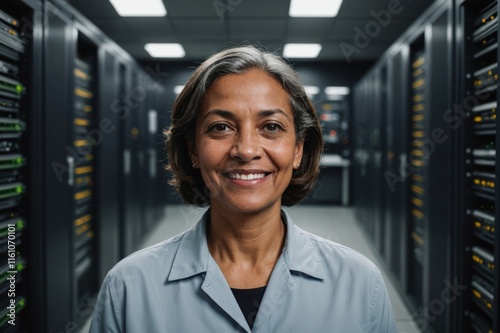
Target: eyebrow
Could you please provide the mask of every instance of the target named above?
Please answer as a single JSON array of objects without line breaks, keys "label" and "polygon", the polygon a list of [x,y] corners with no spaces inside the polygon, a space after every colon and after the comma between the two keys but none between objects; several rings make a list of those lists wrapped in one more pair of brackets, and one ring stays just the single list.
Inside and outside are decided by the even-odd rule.
[{"label": "eyebrow", "polygon": [[[234,120],[238,117],[231,111],[219,109],[215,109],[207,112],[203,117],[203,119],[204,119],[212,115],[218,115],[222,117],[227,118]],[[262,110],[258,112],[258,116],[261,118],[269,117],[276,114],[280,114],[284,116],[289,120],[289,116],[283,110],[279,109],[270,109],[268,110]]]}]

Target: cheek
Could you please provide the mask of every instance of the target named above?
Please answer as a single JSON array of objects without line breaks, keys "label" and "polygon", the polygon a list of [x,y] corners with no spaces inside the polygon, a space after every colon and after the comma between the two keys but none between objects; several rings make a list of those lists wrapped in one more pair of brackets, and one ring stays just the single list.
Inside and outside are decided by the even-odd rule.
[{"label": "cheek", "polygon": [[279,165],[283,168],[287,168],[288,166],[292,166],[295,153],[295,145],[288,143],[274,143],[268,147],[268,153],[275,161]]},{"label": "cheek", "polygon": [[212,142],[203,141],[203,139],[197,146],[198,153],[200,165],[204,167],[209,168],[213,167],[217,165],[224,160],[224,156],[227,155],[226,149],[225,149],[223,144],[215,144]]}]

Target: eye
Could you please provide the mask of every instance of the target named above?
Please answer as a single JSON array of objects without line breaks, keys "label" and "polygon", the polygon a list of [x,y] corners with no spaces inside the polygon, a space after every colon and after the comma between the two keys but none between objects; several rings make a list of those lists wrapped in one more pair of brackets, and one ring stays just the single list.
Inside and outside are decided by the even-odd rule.
[{"label": "eye", "polygon": [[266,131],[271,132],[277,132],[283,130],[283,128],[280,124],[276,123],[269,123],[264,126],[264,127]]},{"label": "eye", "polygon": [[229,130],[229,129],[228,125],[222,123],[218,123],[209,127],[209,131],[212,132],[224,132]]}]

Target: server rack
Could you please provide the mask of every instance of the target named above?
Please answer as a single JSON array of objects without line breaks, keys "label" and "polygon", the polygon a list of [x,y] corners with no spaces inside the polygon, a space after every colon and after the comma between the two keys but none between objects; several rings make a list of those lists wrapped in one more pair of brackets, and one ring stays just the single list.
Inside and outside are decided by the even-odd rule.
[{"label": "server rack", "polygon": [[59,8],[47,2],[45,33],[45,128],[57,128],[57,130],[46,131],[45,144],[46,167],[45,174],[45,189],[46,225],[45,229],[47,293],[46,302],[46,329],[55,331],[79,326],[90,314],[94,298],[99,286],[98,235],[97,230],[99,226],[97,205],[98,201],[97,184],[99,139],[95,134],[100,126],[97,121],[98,89],[98,81],[97,56],[99,41],[83,26],[76,22]]},{"label": "server rack", "polygon": [[122,240],[121,235],[120,206],[119,202],[121,181],[119,170],[121,166],[121,153],[119,149],[119,134],[121,126],[121,106],[116,103],[120,100],[119,87],[121,83],[119,73],[120,63],[112,48],[106,44],[98,51],[99,77],[103,83],[98,86],[99,94],[99,119],[101,142],[96,153],[97,167],[99,171],[96,187],[98,189],[97,220],[106,222],[98,224],[99,274],[99,280],[103,279],[105,275],[122,256],[120,250]]},{"label": "server rack", "polygon": [[[387,62],[387,97],[386,144],[385,150],[386,166],[384,172],[384,187],[386,191],[385,222],[385,259],[388,266],[398,281],[406,281],[406,237],[400,236],[407,234],[405,219],[405,203],[404,197],[407,190],[407,183],[398,184],[399,174],[400,167],[406,160],[406,128],[408,108],[406,94],[407,89],[402,86],[400,82],[407,82],[407,64],[409,47],[400,47]],[[407,290],[406,285],[402,285],[402,290]]]},{"label": "server rack", "polygon": [[499,306],[499,275],[494,266],[499,252],[498,230],[495,230],[495,222],[499,215],[498,194],[495,188],[498,171],[496,165],[498,161],[496,152],[499,139],[496,134],[497,123],[498,81],[498,1],[461,1],[457,9],[460,33],[464,38],[458,41],[458,48],[461,55],[458,71],[462,78],[458,91],[462,101],[462,111],[456,115],[454,125],[458,127],[463,121],[462,136],[459,144],[461,173],[459,207],[461,212],[457,251],[462,259],[458,263],[458,271],[461,276],[461,283],[468,287],[466,296],[462,298],[457,315],[459,319],[458,332],[500,332],[500,325],[498,316]]},{"label": "server rack", "polygon": [[[441,299],[443,291],[452,280],[451,249],[453,228],[452,183],[450,173],[453,164],[452,139],[454,134],[442,116],[453,103],[452,87],[453,41],[450,33],[453,20],[452,1],[442,1],[434,3],[381,58],[374,67],[357,85],[354,100],[372,101],[359,103],[355,106],[355,118],[382,110],[376,117],[389,123],[380,144],[384,156],[378,176],[384,176],[384,199],[378,202],[376,207],[360,202],[365,207],[360,207],[362,222],[369,235],[377,229],[372,217],[365,215],[367,211],[373,211],[372,216],[379,213],[387,224],[380,229],[384,236],[375,238],[375,246],[391,270],[396,283],[404,293],[404,297],[421,329],[427,332],[449,332],[453,305]],[[364,127],[363,132],[373,133],[377,127],[376,121],[355,123],[355,128]],[[365,197],[372,198],[380,195],[379,189],[372,189]],[[368,158],[366,165],[376,166],[376,153]],[[357,146],[355,156],[361,155],[365,147]],[[387,90],[374,88],[375,83],[380,87],[389,86]],[[384,244],[377,244],[377,239]],[[380,97],[373,98],[374,93]]]},{"label": "server rack", "polygon": [[38,171],[32,169],[39,167],[38,155],[39,127],[39,103],[40,95],[35,88],[39,85],[40,73],[38,58],[40,54],[40,39],[38,34],[40,30],[40,4],[35,1],[19,1],[15,3],[3,3],[0,7],[0,259],[0,292],[1,296],[0,323],[0,332],[18,332],[31,329],[25,318],[41,318],[38,309],[41,297],[35,293],[37,289],[36,276],[41,268],[38,259],[40,242],[35,241],[40,225],[39,215],[41,208],[37,201],[40,188]]},{"label": "server rack", "polygon": [[427,163],[426,158],[428,158],[422,148],[424,147],[424,140],[428,135],[428,130],[426,124],[426,105],[425,100],[426,76],[425,78],[426,66],[425,64],[426,56],[424,45],[425,41],[422,39],[415,42],[412,48],[410,56],[411,60],[411,82],[410,80],[411,113],[409,130],[410,136],[410,146],[407,151],[409,152],[409,165],[412,169],[408,176],[410,192],[409,203],[409,231],[410,237],[409,262],[408,267],[410,280],[408,284],[410,292],[419,306],[424,303],[422,291],[423,285],[423,270],[425,251],[425,230],[428,226],[427,207],[426,208],[428,186],[426,178],[427,171],[425,167]]}]

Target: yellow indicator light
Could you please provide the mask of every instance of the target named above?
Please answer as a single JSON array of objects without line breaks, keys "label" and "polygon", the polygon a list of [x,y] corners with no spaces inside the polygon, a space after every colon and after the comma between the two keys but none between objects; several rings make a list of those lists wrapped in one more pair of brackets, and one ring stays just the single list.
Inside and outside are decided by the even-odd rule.
[{"label": "yellow indicator light", "polygon": [[90,76],[81,70],[76,68],[74,70],[74,75],[84,80],[89,81],[90,81]]},{"label": "yellow indicator light", "polygon": [[88,105],[86,105],[83,107],[83,111],[86,112],[91,112],[93,110],[92,106]]},{"label": "yellow indicator light", "polygon": [[85,119],[79,118],[75,118],[74,120],[74,124],[77,125],[82,126],[86,126],[90,125],[90,121]]},{"label": "yellow indicator light", "polygon": [[76,200],[80,200],[90,196],[92,195],[92,191],[90,190],[84,190],[86,191],[79,192],[74,195],[74,199]]},{"label": "yellow indicator light", "polygon": [[413,106],[412,109],[415,113],[416,112],[424,110],[424,104],[417,104]]},{"label": "yellow indicator light", "polygon": [[412,232],[411,237],[412,235],[412,239],[416,242],[421,245],[425,244],[424,243],[423,239],[420,237],[414,232]]},{"label": "yellow indicator light", "polygon": [[93,167],[91,166],[87,166],[85,167],[79,167],[75,169],[75,174],[82,174],[89,173],[93,171]]},{"label": "yellow indicator light", "polygon": [[425,63],[425,59],[422,57],[420,57],[412,63],[412,67],[415,68],[417,68],[421,66]]},{"label": "yellow indicator light", "polygon": [[474,179],[474,184],[479,185],[480,184],[480,180],[478,179]]},{"label": "yellow indicator light", "polygon": [[418,194],[422,194],[424,193],[424,189],[421,187],[414,185],[412,185],[411,188],[412,191],[418,193]]},{"label": "yellow indicator light", "polygon": [[79,236],[90,229],[91,226],[88,224],[86,224],[82,226],[76,230],[76,234]]},{"label": "yellow indicator light", "polygon": [[74,223],[75,223],[75,227],[81,226],[81,225],[90,221],[91,219],[92,221],[92,215],[88,214],[88,215],[83,216],[78,219],[76,219]]},{"label": "yellow indicator light", "polygon": [[475,297],[479,299],[481,299],[481,295],[478,291],[474,289],[472,292]]},{"label": "yellow indicator light", "polygon": [[425,218],[424,217],[424,214],[420,211],[416,209],[413,209],[412,212],[413,215],[421,219]]},{"label": "yellow indicator light", "polygon": [[75,140],[74,142],[74,146],[76,147],[80,147],[88,145],[88,141],[86,140]]},{"label": "yellow indicator light", "polygon": [[418,147],[422,147],[424,144],[422,140],[413,140],[412,143],[412,145]]},{"label": "yellow indicator light", "polygon": [[474,122],[476,122],[477,123],[482,121],[482,117],[481,116],[478,116],[474,117]]},{"label": "yellow indicator light", "polygon": [[476,255],[473,255],[472,257],[473,261],[477,263],[482,265],[484,261],[482,261],[484,260]]},{"label": "yellow indicator light", "polygon": [[474,224],[475,227],[477,228],[481,228],[481,223],[479,221],[475,221]]},{"label": "yellow indicator light", "polygon": [[424,79],[420,79],[416,81],[412,84],[412,86],[414,89],[419,87],[423,86],[425,82]]},{"label": "yellow indicator light", "polygon": [[412,120],[415,122],[424,120],[424,118],[425,120],[424,115],[414,115],[413,117],[412,115]]},{"label": "yellow indicator light", "polygon": [[84,89],[80,88],[75,88],[75,95],[76,95],[83,98],[90,99],[93,97],[92,93]]},{"label": "yellow indicator light", "polygon": [[422,200],[418,198],[412,198],[411,201],[413,204],[420,207],[423,206],[423,200]]},{"label": "yellow indicator light", "polygon": [[422,131],[413,131],[412,134],[413,137],[419,138],[424,137],[424,132]]},{"label": "yellow indicator light", "polygon": [[416,174],[415,173],[412,177],[413,180],[418,182],[422,182],[424,181],[424,177],[420,175]]}]

